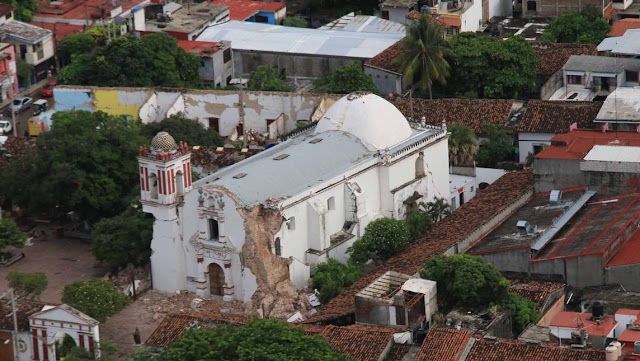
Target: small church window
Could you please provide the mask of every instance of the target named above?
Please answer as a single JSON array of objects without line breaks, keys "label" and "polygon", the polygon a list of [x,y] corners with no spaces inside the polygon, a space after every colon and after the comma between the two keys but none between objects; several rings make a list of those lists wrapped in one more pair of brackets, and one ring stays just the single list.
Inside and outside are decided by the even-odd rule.
[{"label": "small church window", "polygon": [[151,191],[151,198],[154,199],[158,199],[158,184],[157,177],[155,173],[152,173],[150,177],[151,188],[150,193]]},{"label": "small church window", "polygon": [[421,152],[417,159],[415,165],[415,177],[418,178],[423,177],[425,176],[424,161],[424,156]]},{"label": "small church window", "polygon": [[282,254],[281,245],[281,241],[279,237],[278,236],[275,240],[275,255],[277,256],[281,256]]},{"label": "small church window", "polygon": [[210,239],[215,240],[219,239],[219,225],[217,220],[213,219],[209,219],[208,222],[209,229]]},{"label": "small church window", "polygon": [[178,171],[176,174],[177,194],[180,195],[184,195],[184,175],[182,171]]},{"label": "small church window", "polygon": [[295,217],[290,217],[287,222],[287,226],[289,230],[295,230],[295,225],[296,227],[295,221]]},{"label": "small church window", "polygon": [[327,209],[330,210],[335,210],[335,197],[330,197],[327,201]]}]

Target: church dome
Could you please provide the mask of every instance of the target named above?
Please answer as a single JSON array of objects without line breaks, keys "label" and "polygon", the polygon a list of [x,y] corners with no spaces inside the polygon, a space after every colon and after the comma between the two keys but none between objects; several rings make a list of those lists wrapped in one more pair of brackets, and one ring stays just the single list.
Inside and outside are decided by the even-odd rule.
[{"label": "church dome", "polygon": [[177,148],[177,144],[174,138],[167,132],[162,131],[158,133],[152,140],[150,146],[154,150],[166,150],[164,151],[171,150]]},{"label": "church dome", "polygon": [[359,138],[365,146],[371,150],[379,150],[391,147],[404,141],[410,137],[412,132],[408,122],[404,116],[395,106],[379,96],[368,93],[352,93],[343,97],[328,109],[318,123],[315,130],[315,134],[327,131],[338,130],[347,132]]}]

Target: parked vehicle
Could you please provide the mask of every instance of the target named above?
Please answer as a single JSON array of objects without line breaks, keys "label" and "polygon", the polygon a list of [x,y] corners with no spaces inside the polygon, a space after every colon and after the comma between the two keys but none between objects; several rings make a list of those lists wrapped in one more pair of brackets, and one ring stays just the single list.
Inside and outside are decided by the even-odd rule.
[{"label": "parked vehicle", "polygon": [[33,115],[36,116],[48,110],[48,101],[44,99],[37,99],[33,104]]},{"label": "parked vehicle", "polygon": [[13,129],[12,128],[11,122],[8,120],[0,119],[0,134],[10,134]]},{"label": "parked vehicle", "polygon": [[29,97],[19,97],[15,99],[14,99],[12,103],[11,108],[15,113],[19,113],[29,108],[33,103],[33,98]]},{"label": "parked vehicle", "polygon": [[53,95],[53,91],[57,83],[55,80],[50,80],[52,81],[47,82],[45,86],[41,89],[40,94],[43,97],[52,97]]}]

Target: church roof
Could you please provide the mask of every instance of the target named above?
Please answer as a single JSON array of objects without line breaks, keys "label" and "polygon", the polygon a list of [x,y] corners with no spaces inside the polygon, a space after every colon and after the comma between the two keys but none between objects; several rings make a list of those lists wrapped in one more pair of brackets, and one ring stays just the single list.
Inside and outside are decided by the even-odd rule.
[{"label": "church roof", "polygon": [[330,107],[318,123],[314,133],[318,134],[330,130],[342,130],[358,137],[369,150],[379,150],[392,147],[406,140],[412,135],[412,131],[404,115],[392,104],[379,96],[368,93],[352,93],[343,97]]},{"label": "church roof", "polygon": [[341,175],[363,163],[371,161],[376,153],[368,150],[358,138],[346,132],[333,130],[313,135],[299,136],[260,153],[232,166],[223,169],[194,183],[194,187],[221,187],[235,194],[245,207],[258,204],[275,205],[286,199],[297,195],[323,182]]},{"label": "church roof", "polygon": [[152,149],[161,150],[171,150],[177,147],[176,141],[174,139],[168,132],[161,131],[153,138],[150,145]]}]

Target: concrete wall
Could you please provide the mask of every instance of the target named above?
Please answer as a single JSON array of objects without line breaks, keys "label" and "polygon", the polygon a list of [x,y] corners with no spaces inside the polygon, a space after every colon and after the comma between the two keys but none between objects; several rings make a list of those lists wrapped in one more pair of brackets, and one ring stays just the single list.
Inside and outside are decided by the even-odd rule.
[{"label": "concrete wall", "polygon": [[547,146],[551,144],[551,138],[556,134],[550,133],[530,133],[522,132],[518,134],[518,142],[520,158],[520,163],[526,162],[526,159],[529,154],[534,154],[534,146],[539,145],[547,145]]},{"label": "concrete wall", "polygon": [[560,298],[559,297],[547,311],[542,316],[536,324],[538,326],[545,327],[549,327],[553,319],[562,311],[564,311],[565,303],[565,296],[563,293]]},{"label": "concrete wall", "polygon": [[249,52],[238,50],[234,50],[234,77],[248,77],[259,65],[267,65],[277,67],[287,79],[292,80],[308,81],[314,79],[320,78],[332,73],[335,68],[357,62],[362,65],[363,60],[359,60],[351,58],[286,54],[279,54],[256,52]]},{"label": "concrete wall", "polygon": [[402,82],[402,77],[401,75],[365,65],[364,70],[365,74],[369,75],[379,90],[379,93],[386,95],[390,93],[396,94],[400,94],[404,93],[404,90]]},{"label": "concrete wall", "polygon": [[470,32],[474,32],[478,30],[482,21],[482,0],[475,0],[471,6],[461,15],[461,27],[460,31],[463,32],[469,31]]},{"label": "concrete wall", "polygon": [[527,10],[527,4],[528,0],[523,0],[523,16],[530,17],[555,17],[560,15],[567,10],[574,10],[579,12],[588,6],[594,6],[597,10],[602,11],[603,2],[600,0],[530,0],[536,2],[536,11]]},{"label": "concrete wall", "polygon": [[482,256],[486,262],[492,263],[498,269],[503,272],[526,273],[529,271],[530,250],[527,248],[525,249],[519,249],[483,254]]},{"label": "concrete wall", "polygon": [[106,88],[104,89],[98,89],[94,90],[93,95],[95,111],[102,111],[112,115],[125,116],[129,116],[135,119],[139,119],[139,112],[140,108],[150,95],[148,90],[139,90],[123,91],[113,88],[110,89]]},{"label": "concrete wall", "polygon": [[381,10],[384,11],[388,11],[389,15],[389,19],[388,20],[403,24],[408,23],[409,19],[406,18],[406,16],[409,12],[412,9],[401,7],[400,7],[381,6]]},{"label": "concrete wall", "polygon": [[486,183],[491,184],[493,183],[503,175],[507,172],[501,169],[488,168],[476,167],[476,179],[478,186],[482,183]]},{"label": "concrete wall", "polygon": [[489,19],[483,19],[485,22],[489,20],[494,17],[508,17],[513,15],[513,6],[511,0],[489,0]]},{"label": "concrete wall", "polygon": [[583,256],[570,258],[565,259],[566,265],[566,281],[568,285],[580,288],[591,286],[597,286],[605,284],[604,270],[603,260],[601,255],[591,255],[587,256]]},{"label": "concrete wall", "polygon": [[605,282],[608,284],[621,284],[627,291],[634,292],[640,292],[640,264],[630,264],[626,265],[607,267],[604,269],[605,277]]},{"label": "concrete wall", "polygon": [[[589,189],[596,190],[600,196],[609,195],[633,193],[640,191],[640,173],[625,173],[609,171],[586,171],[587,179]],[[618,166],[622,164],[611,163],[613,166]],[[634,167],[637,165],[633,163],[627,163]]]},{"label": "concrete wall", "polygon": [[564,85],[563,82],[563,74],[562,70],[558,70],[548,79],[540,89],[540,97],[542,100],[546,100],[550,99],[553,94]]},{"label": "concrete wall", "polygon": [[553,189],[561,189],[587,185],[588,180],[586,174],[580,170],[580,160],[544,159],[535,159],[533,167],[534,171],[534,189],[536,193],[549,191]]}]

